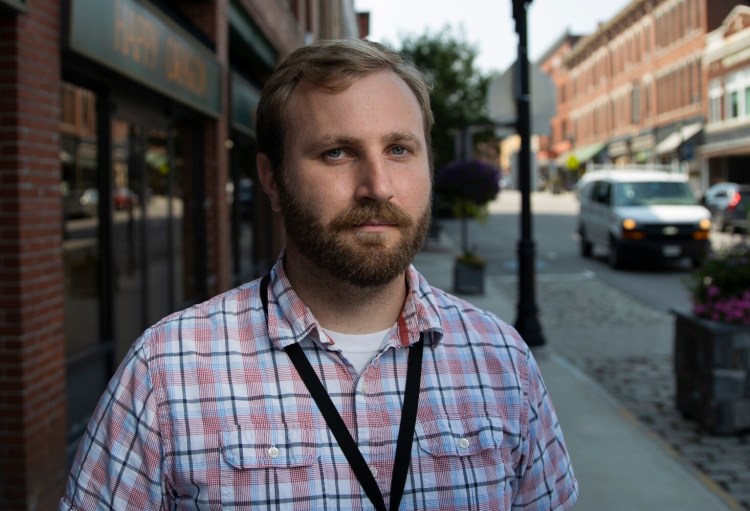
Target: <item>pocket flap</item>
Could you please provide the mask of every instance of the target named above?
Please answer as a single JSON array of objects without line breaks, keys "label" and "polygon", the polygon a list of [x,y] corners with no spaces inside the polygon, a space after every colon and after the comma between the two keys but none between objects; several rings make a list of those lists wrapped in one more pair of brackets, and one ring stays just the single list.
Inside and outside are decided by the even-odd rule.
[{"label": "pocket flap", "polygon": [[502,421],[498,418],[486,417],[471,417],[459,419],[446,419],[442,418],[417,422],[416,431],[420,449],[436,457],[445,456],[465,456],[472,455],[487,449],[496,449],[500,447],[503,437]]},{"label": "pocket flap", "polygon": [[315,430],[311,428],[298,428],[294,429],[284,428],[257,429],[243,428],[234,430],[221,432],[222,455],[226,462],[232,466],[240,469],[251,468],[261,468],[309,466],[317,460],[316,437]]}]

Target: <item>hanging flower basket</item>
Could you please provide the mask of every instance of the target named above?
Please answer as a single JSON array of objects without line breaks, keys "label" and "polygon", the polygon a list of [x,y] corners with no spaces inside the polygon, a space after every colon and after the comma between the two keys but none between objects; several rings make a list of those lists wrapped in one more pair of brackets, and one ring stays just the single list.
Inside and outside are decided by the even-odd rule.
[{"label": "hanging flower basket", "polygon": [[441,168],[436,172],[434,190],[437,200],[444,204],[449,204],[455,217],[461,220],[461,253],[456,261],[454,269],[454,289],[457,293],[468,294],[483,294],[484,288],[485,260],[476,254],[475,250],[470,249],[468,238],[468,219],[484,220],[487,216],[487,206],[496,197],[500,190],[499,182],[500,172],[497,167],[479,160],[466,160],[451,163]]},{"label": "hanging flower basket", "polygon": [[453,162],[438,169],[435,174],[434,192],[438,199],[445,204],[449,204],[456,218],[480,218],[486,216],[487,206],[491,201],[495,199],[500,190],[500,171],[498,167],[480,160],[471,159]]}]

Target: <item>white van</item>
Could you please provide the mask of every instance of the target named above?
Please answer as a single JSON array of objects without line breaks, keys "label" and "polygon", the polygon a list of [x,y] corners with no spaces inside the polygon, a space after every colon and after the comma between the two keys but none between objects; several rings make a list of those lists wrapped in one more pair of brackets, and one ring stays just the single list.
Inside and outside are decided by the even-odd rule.
[{"label": "white van", "polygon": [[619,267],[628,260],[643,259],[658,260],[688,258],[698,266],[710,249],[710,212],[698,203],[685,175],[643,166],[636,168],[605,168],[587,172],[578,191],[580,206],[578,221],[581,254],[585,257],[591,257],[595,246],[604,247],[608,250],[608,260],[612,267]]}]

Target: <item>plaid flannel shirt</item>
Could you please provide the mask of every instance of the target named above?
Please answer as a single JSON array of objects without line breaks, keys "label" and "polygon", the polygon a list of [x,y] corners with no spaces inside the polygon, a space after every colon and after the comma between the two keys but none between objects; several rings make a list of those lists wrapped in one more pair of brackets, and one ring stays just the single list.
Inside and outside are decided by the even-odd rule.
[{"label": "plaid flannel shirt", "polygon": [[405,383],[408,347],[426,331],[420,402],[410,466],[400,510],[554,510],[570,508],[577,499],[578,489],[558,421],[533,356],[516,331],[495,316],[430,286],[412,266],[407,273],[409,292],[401,317],[376,357],[360,376],[348,363],[292,289],[281,264],[277,263],[270,276],[268,321],[261,307],[258,280],[168,317],[147,330],[132,347],[100,401],[77,452],[59,510],[208,510],[231,509],[350,510],[373,509],[313,400],[282,348],[291,343],[300,343],[369,464],[387,504]]}]

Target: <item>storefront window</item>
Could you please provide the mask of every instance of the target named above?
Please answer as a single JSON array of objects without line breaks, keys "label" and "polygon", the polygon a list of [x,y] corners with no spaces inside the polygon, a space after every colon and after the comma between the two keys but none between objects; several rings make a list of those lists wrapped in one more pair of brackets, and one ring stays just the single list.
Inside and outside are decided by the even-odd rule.
[{"label": "storefront window", "polygon": [[250,280],[256,276],[253,258],[253,224],[255,217],[254,211],[257,203],[256,195],[259,191],[255,179],[255,143],[251,138],[237,133],[232,147],[231,160],[232,169],[227,191],[230,218],[233,268],[233,280],[236,285]]},{"label": "storefront window", "polygon": [[117,358],[121,358],[135,339],[149,326],[170,313],[187,305],[187,284],[185,277],[185,260],[189,255],[184,246],[184,219],[186,207],[183,198],[183,177],[181,159],[174,157],[175,141],[170,139],[170,130],[146,127],[141,124],[115,119],[112,124],[113,150],[112,162],[114,191],[113,238],[113,258],[115,286],[115,325]]},{"label": "storefront window", "polygon": [[101,324],[102,288],[99,276],[101,257],[99,238],[101,225],[99,192],[100,170],[98,163],[98,146],[96,112],[96,94],[92,91],[64,81],[62,85],[61,136],[61,181],[60,186],[63,215],[64,302],[66,355],[68,360],[67,380],[69,433],[73,445],[83,430],[107,379],[106,355],[101,349]]}]

